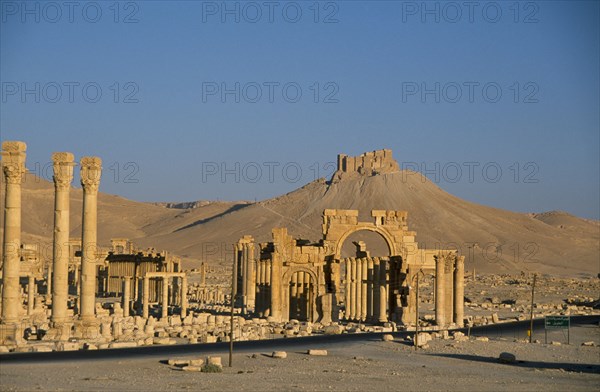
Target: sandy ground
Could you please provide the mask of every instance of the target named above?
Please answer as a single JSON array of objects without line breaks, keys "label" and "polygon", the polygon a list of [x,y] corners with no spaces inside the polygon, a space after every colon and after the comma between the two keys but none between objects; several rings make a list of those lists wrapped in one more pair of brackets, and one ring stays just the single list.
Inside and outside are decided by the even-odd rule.
[{"label": "sandy ground", "polygon": [[[600,326],[590,325],[571,329],[571,346],[560,336],[553,336],[553,340],[564,340],[562,345],[522,343],[491,336],[489,342],[476,341],[458,342],[451,340],[433,340],[427,349],[417,351],[405,341],[384,342],[376,340],[339,344],[322,345],[307,348],[326,348],[329,354],[325,357],[310,356],[297,347],[289,350],[287,359],[275,359],[268,356],[269,352],[239,352],[235,354],[232,368],[225,367],[223,373],[200,373],[179,371],[159,361],[169,359],[159,357],[125,358],[118,360],[72,361],[46,363],[0,363],[0,391],[56,390],[61,391],[167,391],[175,390],[248,391],[282,390],[375,391],[393,390],[454,391],[470,390],[485,391],[596,391],[600,385]],[[515,364],[500,364],[496,358],[503,351],[514,353],[519,361]],[[595,341],[596,347],[580,346],[583,341]],[[215,352],[223,358],[223,363],[227,366],[227,355],[223,352]]]}]

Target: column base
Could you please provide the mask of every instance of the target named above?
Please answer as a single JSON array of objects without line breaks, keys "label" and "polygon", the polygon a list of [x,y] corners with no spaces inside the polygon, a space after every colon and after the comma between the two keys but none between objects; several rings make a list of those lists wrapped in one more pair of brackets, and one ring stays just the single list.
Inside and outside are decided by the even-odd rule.
[{"label": "column base", "polygon": [[14,322],[12,323],[0,324],[0,345],[18,345],[23,342],[22,331],[22,327],[20,323]]},{"label": "column base", "polygon": [[68,341],[71,337],[71,333],[73,322],[67,321],[63,322],[53,322],[50,328],[46,333],[42,339],[45,340]]},{"label": "column base", "polygon": [[74,324],[74,337],[82,339],[96,339],[100,337],[100,322],[95,319],[87,320],[76,320]]}]

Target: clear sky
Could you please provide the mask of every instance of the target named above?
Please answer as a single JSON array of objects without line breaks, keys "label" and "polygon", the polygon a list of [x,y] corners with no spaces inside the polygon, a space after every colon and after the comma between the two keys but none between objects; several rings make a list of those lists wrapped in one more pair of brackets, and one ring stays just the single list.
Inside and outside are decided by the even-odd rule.
[{"label": "clear sky", "polygon": [[330,175],[338,153],[354,154],[389,147],[403,167],[423,170],[444,189],[467,200],[516,211],[535,212],[559,209],[596,220],[600,217],[599,1],[479,2],[425,2],[382,1],[294,2],[119,1],[29,2],[2,0],[0,37],[1,139],[27,141],[29,170],[49,178],[48,164],[52,151],[72,151],[78,158],[95,154],[105,161],[101,190],[141,201],[182,201],[202,199],[259,200],[288,192],[318,177]]}]

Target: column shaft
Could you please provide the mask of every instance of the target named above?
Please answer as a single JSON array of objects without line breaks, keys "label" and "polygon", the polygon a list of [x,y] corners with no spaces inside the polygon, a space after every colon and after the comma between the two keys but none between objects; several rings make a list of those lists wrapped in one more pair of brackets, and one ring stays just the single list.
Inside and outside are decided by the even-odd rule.
[{"label": "column shaft", "polygon": [[464,323],[464,256],[457,256],[455,269],[454,272],[454,322],[458,327],[463,327]]},{"label": "column shaft", "polygon": [[370,257],[368,257],[367,262],[367,313],[366,317],[368,321],[373,322],[373,286],[374,288],[373,281],[373,259]]},{"label": "column shaft", "polygon": [[352,273],[351,288],[351,307],[350,316],[351,320],[355,320],[357,313],[357,281],[356,283],[357,277],[357,264],[355,258],[351,258],[351,269]]},{"label": "column shaft", "polygon": [[80,315],[82,319],[86,320],[95,319],[96,267],[98,253],[97,246],[97,196],[101,173],[101,159],[97,157],[85,157],[81,159],[81,182],[83,189],[83,207],[82,240],[81,277],[81,306]]},{"label": "column shaft", "polygon": [[351,306],[350,303],[351,281],[351,267],[349,259],[345,259],[343,262],[345,263],[345,297],[344,301],[345,305],[345,319],[348,320],[350,319],[350,310]]},{"label": "column shaft", "polygon": [[28,306],[27,315],[30,316],[33,314],[35,297],[35,278],[33,275],[29,275],[28,278]]},{"label": "column shaft", "polygon": [[184,318],[187,316],[187,312],[188,304],[187,295],[188,285],[187,276],[184,276],[180,279],[182,279],[181,288],[181,317]]},{"label": "column shaft", "polygon": [[445,278],[444,274],[445,266],[444,259],[441,255],[437,255],[436,259],[435,296],[435,312],[436,324],[441,327],[445,326],[446,322],[445,317]]},{"label": "column shaft", "polygon": [[270,278],[271,286],[271,316],[277,321],[281,321],[283,316],[282,314],[281,289],[281,278],[282,262],[280,254],[274,254],[272,258],[271,275],[271,280]]},{"label": "column shaft", "polygon": [[130,278],[126,276],[123,280],[123,302],[122,307],[123,313],[123,317],[129,317],[130,315],[130,297],[131,289]]},{"label": "column shaft", "polygon": [[373,321],[378,322],[380,315],[380,284],[381,286],[380,277],[380,259],[376,256],[373,260]]},{"label": "column shaft", "polygon": [[68,296],[68,287],[69,241],[70,224],[69,219],[70,212],[69,199],[70,186],[73,176],[74,156],[70,153],[54,153],[52,157],[53,161],[55,193],[53,255],[52,278],[53,278],[52,289],[52,321],[55,323],[61,323],[67,320]]},{"label": "column shaft", "polygon": [[168,316],[168,312],[169,292],[169,280],[165,275],[162,279],[162,307],[161,311],[162,311],[161,317],[165,320]]},{"label": "column shaft", "polygon": [[21,142],[4,141],[2,145],[2,167],[5,185],[4,216],[3,262],[2,295],[2,324],[18,322],[20,317],[19,312],[21,307],[19,281],[20,265],[21,227],[21,185],[25,172],[26,144]]},{"label": "column shaft", "polygon": [[142,317],[146,319],[149,315],[149,279],[148,277],[144,277],[143,284],[143,291],[142,296],[143,294],[142,307]]},{"label": "column shaft", "polygon": [[367,315],[368,311],[367,308],[368,303],[367,292],[367,281],[368,277],[367,276],[368,271],[367,258],[360,258],[361,268],[361,313],[360,317],[363,322],[367,320]]},{"label": "column shaft", "polygon": [[387,303],[388,299],[387,294],[387,264],[386,260],[382,259],[380,261],[380,266],[379,270],[380,274],[380,285],[379,289],[380,293],[379,298],[379,322],[388,322],[387,307]]}]

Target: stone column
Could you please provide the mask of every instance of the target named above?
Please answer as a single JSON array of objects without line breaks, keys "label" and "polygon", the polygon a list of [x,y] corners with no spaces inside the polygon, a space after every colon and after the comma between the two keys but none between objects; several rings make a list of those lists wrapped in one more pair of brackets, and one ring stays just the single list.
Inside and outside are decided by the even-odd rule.
[{"label": "stone column", "polygon": [[350,258],[351,268],[351,300],[350,319],[355,321],[357,312],[356,313],[357,307],[356,299],[357,297],[357,283],[356,285],[357,273],[356,262],[355,258]]},{"label": "stone column", "polygon": [[454,270],[454,320],[455,324],[459,327],[463,327],[464,323],[464,260],[464,256],[457,256],[455,269]]},{"label": "stone column", "polygon": [[292,273],[291,277],[290,298],[290,305],[289,303],[290,310],[293,310],[293,314],[297,314],[298,304],[298,277],[299,273],[297,271],[296,273]]},{"label": "stone column", "polygon": [[21,307],[19,282],[21,233],[21,185],[25,174],[26,144],[22,142],[12,141],[4,141],[2,145],[2,168],[5,186],[4,213],[3,263],[2,292],[2,324],[18,323],[20,317],[19,312]]},{"label": "stone column", "polygon": [[253,310],[255,309],[256,295],[256,284],[257,280],[256,275],[256,261],[254,255],[254,243],[247,243],[247,262],[248,268],[247,272],[248,284],[247,288],[248,294],[247,300],[248,302],[248,306]]},{"label": "stone column", "polygon": [[275,321],[282,321],[282,305],[281,294],[282,264],[281,255],[275,253],[272,257],[271,276],[270,283],[271,281],[271,309],[270,313]]},{"label": "stone column", "polygon": [[52,320],[55,324],[67,321],[68,299],[68,287],[69,240],[70,226],[69,218],[70,212],[70,201],[69,196],[71,183],[73,176],[74,157],[72,153],[64,152],[57,152],[52,155],[54,172],[55,198],[54,221],[53,252],[53,258],[52,275],[53,279],[52,288]]},{"label": "stone column", "polygon": [[46,286],[47,288],[46,297],[46,304],[51,304],[52,294],[52,265],[50,262],[47,268]]},{"label": "stone column", "polygon": [[82,320],[91,320],[95,318],[95,303],[97,248],[97,196],[101,175],[101,159],[97,157],[83,157],[80,162],[81,168],[81,183],[83,190],[83,211],[82,234],[81,281],[81,307],[80,316]]},{"label": "stone column", "polygon": [[265,301],[265,305],[264,309],[265,313],[265,317],[271,314],[271,310],[272,306],[271,301],[272,300],[271,293],[272,289],[271,284],[271,275],[272,273],[271,262],[267,260],[264,265],[265,269],[265,286],[266,290],[264,295]]},{"label": "stone column", "polygon": [[200,279],[200,285],[203,287],[207,286],[206,285],[206,265],[204,262],[201,264]]},{"label": "stone column", "polygon": [[357,271],[356,276],[356,320],[361,321],[362,309],[362,259],[356,257],[356,267]]},{"label": "stone column", "polygon": [[184,318],[187,316],[187,310],[188,304],[187,295],[188,285],[187,276],[183,275],[185,276],[181,277],[182,281],[181,286],[181,317]]},{"label": "stone column", "polygon": [[351,281],[351,268],[349,259],[344,259],[345,267],[345,319],[348,320],[350,319],[350,303]]},{"label": "stone column", "polygon": [[363,322],[367,320],[368,309],[367,307],[368,303],[367,292],[367,281],[368,277],[367,275],[368,271],[367,258],[361,258],[360,260],[362,272],[361,275],[361,317],[360,317]]},{"label": "stone column", "polygon": [[378,323],[380,315],[380,260],[377,256],[373,260],[373,321]]},{"label": "stone column", "polygon": [[32,315],[34,310],[35,292],[35,278],[33,275],[29,275],[28,278],[28,304],[27,315],[30,316]]},{"label": "stone column", "polygon": [[454,304],[453,297],[454,291],[453,284],[454,266],[454,262],[453,257],[449,256],[446,258],[445,269],[445,288],[444,295],[446,299],[445,301],[445,316],[444,318],[448,324],[453,323]]},{"label": "stone column", "polygon": [[240,262],[238,266],[238,276],[241,280],[241,287],[238,286],[239,289],[238,294],[241,300],[242,310],[246,314],[247,302],[247,291],[248,287],[247,263],[248,262],[246,248],[245,244],[238,244],[236,254],[241,254],[241,257],[239,258]]},{"label": "stone column", "polygon": [[368,257],[367,260],[367,316],[367,320],[371,322],[373,321],[373,286],[374,288],[373,281],[373,268],[374,266],[372,257]]},{"label": "stone column", "polygon": [[387,264],[386,260],[380,259],[380,266],[379,270],[380,274],[380,283],[379,292],[380,290],[379,299],[379,322],[383,323],[388,321],[387,308],[387,303],[388,299],[387,292]]},{"label": "stone column", "polygon": [[166,320],[168,316],[168,312],[169,290],[169,279],[165,275],[162,279],[162,307],[161,311],[162,311],[161,317]]},{"label": "stone column", "polygon": [[143,294],[142,307],[142,317],[146,319],[148,318],[149,314],[149,294],[150,288],[149,281],[149,277],[144,277],[143,282],[143,291],[142,296]]},{"label": "stone column", "polygon": [[445,273],[445,259],[440,255],[435,257],[436,268],[435,285],[435,312],[436,324],[441,327],[445,326],[446,322],[445,317]]},{"label": "stone column", "polygon": [[130,294],[131,290],[130,279],[129,277],[124,277],[123,280],[123,299],[122,297],[123,302],[122,307],[123,313],[123,317],[129,317],[130,315]]}]

